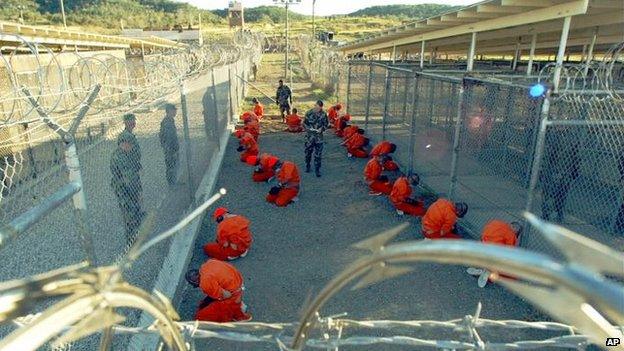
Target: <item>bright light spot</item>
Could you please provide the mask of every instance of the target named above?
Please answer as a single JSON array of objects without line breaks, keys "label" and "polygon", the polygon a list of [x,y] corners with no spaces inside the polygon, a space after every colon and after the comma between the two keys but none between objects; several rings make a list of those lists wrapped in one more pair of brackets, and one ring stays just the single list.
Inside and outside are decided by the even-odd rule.
[{"label": "bright light spot", "polygon": [[537,83],[531,87],[529,92],[531,96],[535,98],[543,96],[546,90],[545,86],[539,83]]},{"label": "bright light spot", "polygon": [[431,148],[431,144],[427,144],[425,147],[428,149]]}]

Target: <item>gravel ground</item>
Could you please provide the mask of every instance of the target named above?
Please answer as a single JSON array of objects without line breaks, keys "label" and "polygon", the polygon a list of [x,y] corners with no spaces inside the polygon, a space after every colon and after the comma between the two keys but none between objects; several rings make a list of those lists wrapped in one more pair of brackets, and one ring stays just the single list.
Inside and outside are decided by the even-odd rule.
[{"label": "gravel ground", "polygon": [[[350,160],[346,158],[338,140],[331,135],[327,135],[322,179],[303,173],[300,201],[286,208],[277,208],[265,202],[264,197],[270,185],[253,183],[250,177],[252,169],[238,161],[235,143],[230,143],[217,185],[228,189],[228,194],[219,205],[227,206],[233,213],[245,215],[251,220],[255,241],[247,257],[234,262],[245,278],[246,293],[245,299],[256,322],[291,322],[299,319],[302,307],[307,298],[321,289],[331,278],[363,253],[351,248],[353,244],[405,220],[396,216],[386,198],[369,196],[361,175],[366,160]],[[348,311],[350,319],[425,319],[444,320],[462,317],[473,313],[478,302],[483,302],[483,318],[532,320],[537,312],[520,299],[497,286],[479,289],[474,278],[467,275],[462,267],[427,264],[417,264],[413,273],[356,291],[344,291],[332,299],[320,313],[325,316]],[[261,134],[261,152],[271,152],[284,159],[294,161],[303,169],[303,136],[284,133]],[[207,215],[197,241],[191,267],[197,267],[207,260],[200,247],[206,242],[214,240],[215,226]],[[199,290],[187,288],[178,310],[184,320],[192,319],[195,307],[203,296]],[[224,350],[259,349],[263,347],[274,350],[276,346],[244,345],[210,340],[197,345]],[[422,239],[418,219],[410,219],[410,229],[398,237],[397,241]],[[522,332],[491,334],[493,341],[527,339],[538,335]],[[419,336],[434,338],[442,335],[436,332]]]}]

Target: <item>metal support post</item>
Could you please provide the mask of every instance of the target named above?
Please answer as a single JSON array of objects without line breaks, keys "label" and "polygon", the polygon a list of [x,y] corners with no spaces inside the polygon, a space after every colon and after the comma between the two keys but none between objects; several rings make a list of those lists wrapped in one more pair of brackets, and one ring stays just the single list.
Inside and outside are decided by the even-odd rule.
[{"label": "metal support post", "polygon": [[594,47],[597,39],[598,31],[598,27],[596,27],[593,32],[592,39],[589,46],[587,54],[586,59],[584,70],[584,77],[587,77],[593,56]]},{"label": "metal support post", "polygon": [[512,71],[514,71],[515,72],[517,68],[518,62],[520,60],[521,50],[521,37],[519,37],[517,42],[516,45],[513,59],[512,64]]},{"label": "metal support post", "polygon": [[384,107],[382,118],[382,139],[386,139],[386,122],[388,111],[389,99],[390,93],[391,77],[391,73],[390,69],[386,66],[385,84]]},{"label": "metal support post", "polygon": [[464,111],[464,105],[466,80],[463,79],[459,88],[456,119],[453,144],[451,165],[450,176],[450,184],[448,196],[449,200],[454,200],[457,183],[457,170],[458,156],[460,148],[461,131],[463,123]]},{"label": "metal support post", "polygon": [[347,80],[347,87],[346,106],[346,110],[348,113],[350,105],[351,87],[351,77],[352,69],[352,65],[349,61]]},{"label": "metal support post", "polygon": [[221,149],[220,148],[219,121],[219,111],[217,94],[216,83],[215,72],[213,67],[211,70],[212,86],[212,90],[214,109],[214,113],[215,113],[214,117],[212,135],[216,141],[217,150]]},{"label": "metal support post", "polygon": [[477,33],[473,32],[471,36],[471,40],[467,59],[467,66],[466,70],[469,72],[473,70],[475,52],[476,48],[476,43]]},{"label": "metal support post", "polygon": [[420,60],[420,68],[421,70],[424,69],[424,61],[425,51],[426,41],[423,40],[421,43]]},{"label": "metal support post", "polygon": [[180,84],[180,99],[182,115],[183,127],[183,131],[185,147],[185,153],[187,173],[187,184],[188,188],[189,196],[191,203],[194,201],[194,190],[192,174],[192,169],[191,165],[192,161],[192,154],[189,123],[188,117],[187,92],[186,84],[183,79]]},{"label": "metal support post", "polygon": [[235,112],[235,107],[233,93],[232,80],[231,65],[228,65],[228,93],[229,107],[229,111],[227,121],[228,126],[232,121],[233,121]]},{"label": "metal support post", "polygon": [[369,71],[367,85],[367,95],[366,102],[365,123],[365,130],[368,130],[368,127],[370,115],[370,108],[371,90],[372,80],[373,66],[372,62],[369,61]]},{"label": "metal support post", "polygon": [[[525,208],[525,211],[531,212],[533,208],[533,204],[538,181],[545,144],[546,133],[549,122],[549,114],[551,99],[551,91],[547,90],[542,106],[540,117],[540,126],[534,148],[530,179],[527,196],[527,200]],[[520,243],[520,246],[526,246],[526,235],[522,235]]]},{"label": "metal support post", "polygon": [[564,18],[557,57],[553,80],[553,93],[558,93],[560,79],[563,66],[563,62],[570,28],[571,20],[571,15]]},{"label": "metal support post", "polygon": [[416,121],[418,101],[419,93],[418,94],[419,82],[419,78],[418,74],[414,74],[413,81],[414,89],[412,99],[412,110],[410,124],[410,136],[408,148],[409,162],[408,170],[410,174],[414,174],[414,159],[415,155],[416,129]]},{"label": "metal support post", "polygon": [[535,56],[535,52],[537,40],[537,33],[534,33],[532,36],[530,49],[529,58],[526,75],[529,76],[532,74],[534,57]]}]

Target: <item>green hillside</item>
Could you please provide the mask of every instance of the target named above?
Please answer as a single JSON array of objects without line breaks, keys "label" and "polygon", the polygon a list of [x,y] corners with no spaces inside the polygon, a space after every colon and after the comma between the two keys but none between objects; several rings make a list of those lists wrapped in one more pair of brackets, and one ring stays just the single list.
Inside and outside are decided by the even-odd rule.
[{"label": "green hillside", "polygon": [[349,14],[350,17],[386,17],[390,16],[413,19],[415,20],[430,17],[453,10],[458,7],[438,4],[420,4],[416,5],[392,5],[374,6],[365,8]]}]

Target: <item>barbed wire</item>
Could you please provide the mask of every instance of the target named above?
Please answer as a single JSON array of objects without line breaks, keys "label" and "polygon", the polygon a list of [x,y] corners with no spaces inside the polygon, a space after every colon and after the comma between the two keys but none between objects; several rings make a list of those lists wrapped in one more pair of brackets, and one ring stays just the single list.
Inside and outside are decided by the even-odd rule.
[{"label": "barbed wire", "polygon": [[[596,61],[589,60],[585,62],[577,63],[567,63],[561,66],[561,74],[559,82],[559,97],[564,98],[572,96],[578,96],[587,99],[606,98],[624,102],[624,63],[622,54],[624,50],[624,41],[611,47],[603,56],[602,60]],[[538,77],[538,82],[545,83],[553,83],[555,73],[557,65],[554,61],[544,66],[540,71]]]}]

